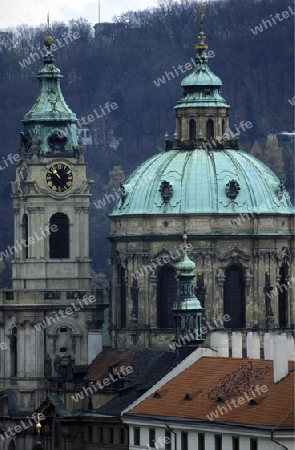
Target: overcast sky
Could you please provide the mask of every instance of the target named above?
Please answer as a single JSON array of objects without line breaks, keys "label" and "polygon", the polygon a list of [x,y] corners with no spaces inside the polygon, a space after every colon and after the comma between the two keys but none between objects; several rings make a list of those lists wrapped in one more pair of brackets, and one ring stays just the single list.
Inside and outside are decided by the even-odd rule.
[{"label": "overcast sky", "polygon": [[[0,31],[10,27],[14,27],[21,24],[27,24],[30,26],[34,26],[46,23],[47,12],[49,10],[51,22],[58,21],[68,22],[68,20],[83,17],[93,24],[98,22],[98,0],[51,0],[48,2],[40,0],[0,0],[2,4],[0,19]],[[119,15],[130,10],[138,10],[157,6],[157,0],[100,0],[101,6],[101,22],[107,21],[111,21],[115,15]]]}]

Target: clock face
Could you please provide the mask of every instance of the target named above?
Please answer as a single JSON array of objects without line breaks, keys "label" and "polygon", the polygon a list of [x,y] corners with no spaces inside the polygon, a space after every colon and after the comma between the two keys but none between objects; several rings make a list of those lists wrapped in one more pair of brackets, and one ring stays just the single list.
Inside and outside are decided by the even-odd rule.
[{"label": "clock face", "polygon": [[50,167],[46,174],[46,183],[49,188],[53,191],[59,193],[66,192],[71,188],[73,181],[73,174],[71,169],[66,164],[62,163],[56,163]]}]

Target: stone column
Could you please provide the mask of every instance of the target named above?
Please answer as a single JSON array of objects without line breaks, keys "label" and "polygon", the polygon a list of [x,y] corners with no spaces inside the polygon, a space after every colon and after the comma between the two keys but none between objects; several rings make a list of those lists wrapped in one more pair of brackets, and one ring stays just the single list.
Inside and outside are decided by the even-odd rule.
[{"label": "stone column", "polygon": [[26,350],[25,329],[25,325],[26,321],[22,319],[20,319],[19,321],[18,319],[17,336],[17,376],[20,377],[24,377],[26,373]]},{"label": "stone column", "polygon": [[[21,235],[20,216],[20,208],[18,207],[13,207],[14,219],[14,241],[16,246],[16,241],[20,242],[22,237]],[[18,247],[17,248],[19,253],[16,253],[16,257],[21,257],[20,251]]]},{"label": "stone column", "polygon": [[[30,237],[34,237],[36,242],[38,242],[36,239],[35,235],[32,233],[37,230],[36,223],[36,208],[34,207],[28,207],[28,236]],[[34,244],[29,244],[28,247],[28,257],[31,258],[36,258],[37,247],[36,243]]]}]

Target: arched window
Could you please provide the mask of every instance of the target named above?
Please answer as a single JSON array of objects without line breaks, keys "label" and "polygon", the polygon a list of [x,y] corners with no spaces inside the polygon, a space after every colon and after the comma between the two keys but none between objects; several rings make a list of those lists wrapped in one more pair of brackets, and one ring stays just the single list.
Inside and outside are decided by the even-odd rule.
[{"label": "arched window", "polygon": [[214,124],[213,120],[209,119],[208,121],[207,119],[206,126],[206,137],[207,139],[214,138]]},{"label": "arched window", "polygon": [[225,119],[222,119],[222,136],[225,132]]},{"label": "arched window", "polygon": [[60,213],[56,213],[51,217],[50,222],[50,228],[52,225],[56,225],[57,231],[52,231],[49,237],[50,258],[69,258],[69,220],[66,214]]},{"label": "arched window", "polygon": [[121,328],[125,328],[126,326],[126,295],[125,276],[125,268],[121,267],[117,270],[119,270],[120,290],[120,322]]},{"label": "arched window", "polygon": [[13,441],[12,440],[9,444],[8,450],[15,450],[16,446],[15,448],[15,442]]},{"label": "arched window", "polygon": [[22,238],[25,242],[25,246],[23,249],[23,255],[26,260],[28,257],[28,215],[26,214],[24,214],[22,220]]},{"label": "arched window", "polygon": [[176,299],[177,293],[177,285],[175,275],[175,270],[171,267],[163,267],[158,274],[157,295],[158,326],[160,328],[173,328],[173,316],[172,312],[173,304]]},{"label": "arched window", "polygon": [[182,127],[181,118],[178,118],[177,121],[177,128],[178,138],[181,139],[182,135]]},{"label": "arched window", "polygon": [[283,264],[279,272],[280,276],[278,292],[278,306],[279,326],[282,327],[287,327],[287,322],[288,322],[287,318],[288,310],[288,287],[286,278],[287,276],[287,269],[288,271],[286,264]]},{"label": "arched window", "polygon": [[196,121],[193,119],[192,118],[189,122],[189,139],[194,140],[196,139]]},{"label": "arched window", "polygon": [[230,320],[227,322],[226,326],[230,328],[245,328],[245,286],[243,272],[238,266],[232,266],[227,269],[225,273],[224,292],[224,314],[230,316]]},{"label": "arched window", "polygon": [[10,345],[11,365],[11,375],[12,377],[16,377],[17,375],[17,328],[14,326],[11,331],[10,341]]}]

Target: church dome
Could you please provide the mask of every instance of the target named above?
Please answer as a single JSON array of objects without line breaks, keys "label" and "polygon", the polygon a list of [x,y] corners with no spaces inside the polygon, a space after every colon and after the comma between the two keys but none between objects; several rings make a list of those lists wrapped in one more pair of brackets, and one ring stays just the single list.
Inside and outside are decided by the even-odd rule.
[{"label": "church dome", "polygon": [[172,142],[166,134],[166,151],[153,156],[137,168],[122,187],[121,196],[111,216],[135,215],[180,214],[245,214],[249,213],[294,214],[294,209],[283,183],[266,165],[251,155],[239,149],[239,135],[232,133],[229,127],[229,106],[220,94],[221,80],[209,69],[206,39],[203,28],[203,11],[201,10],[200,18],[201,22],[198,38],[195,69],[182,80],[183,95],[174,108],[176,115],[176,131]]},{"label": "church dome", "polygon": [[221,79],[212,72],[207,65],[203,65],[202,70],[198,71],[199,72],[194,72],[185,77],[181,83],[182,88],[183,87],[200,86],[211,86],[215,87],[222,86],[222,82]]},{"label": "church dome", "polygon": [[118,202],[112,214],[112,216],[142,214],[184,214],[207,213],[236,214],[252,212],[257,213],[294,213],[294,208],[291,203],[289,195],[284,189],[277,176],[263,163],[251,155],[243,151],[234,149],[227,149],[208,151],[204,149],[197,148],[193,150],[172,150],[153,156],[136,169],[124,185],[125,193]]}]

